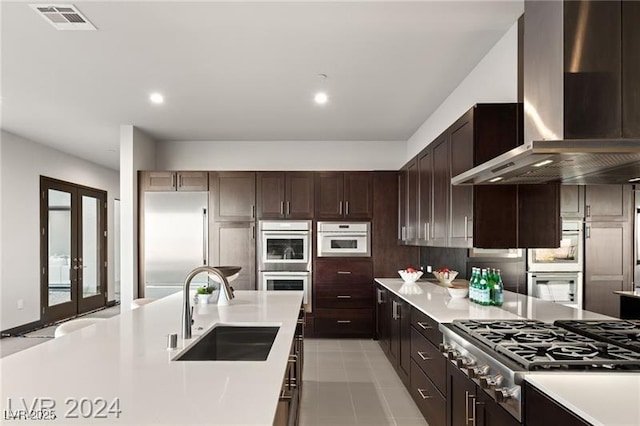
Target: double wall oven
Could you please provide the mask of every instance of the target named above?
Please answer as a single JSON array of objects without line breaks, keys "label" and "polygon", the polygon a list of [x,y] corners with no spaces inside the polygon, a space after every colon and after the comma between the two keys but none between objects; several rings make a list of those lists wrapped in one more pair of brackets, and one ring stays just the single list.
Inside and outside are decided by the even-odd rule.
[{"label": "double wall oven", "polygon": [[259,290],[278,291],[296,290],[304,292],[303,302],[307,311],[311,311],[311,266],[312,262],[311,246],[312,242],[311,227],[311,221],[259,221],[259,234],[257,254]]},{"label": "double wall oven", "polygon": [[562,237],[559,248],[533,249],[528,249],[528,267],[527,278],[529,295],[535,297],[563,304],[571,307],[582,308],[583,300],[583,278],[584,252],[583,223],[579,221],[563,221]]}]

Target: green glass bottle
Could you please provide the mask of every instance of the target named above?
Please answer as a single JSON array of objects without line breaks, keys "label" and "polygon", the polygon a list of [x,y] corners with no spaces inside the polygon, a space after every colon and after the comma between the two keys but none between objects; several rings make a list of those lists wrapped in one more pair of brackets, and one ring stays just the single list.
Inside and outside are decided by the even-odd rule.
[{"label": "green glass bottle", "polygon": [[489,305],[494,305],[495,296],[496,280],[496,271],[495,269],[491,269],[488,273],[488,277],[489,297]]},{"label": "green glass bottle", "polygon": [[500,269],[497,269],[496,276],[496,281],[494,293],[495,294],[495,298],[494,305],[497,306],[501,306],[503,305],[504,297],[504,285],[502,280],[501,275]]},{"label": "green glass bottle", "polygon": [[477,299],[481,305],[489,305],[490,299],[490,291],[488,283],[488,276],[487,269],[482,269],[481,276],[479,282],[478,295]]},{"label": "green glass bottle", "polygon": [[475,303],[477,302],[477,286],[479,279],[478,267],[473,267],[472,270],[472,274],[471,279],[469,285],[469,300]]}]

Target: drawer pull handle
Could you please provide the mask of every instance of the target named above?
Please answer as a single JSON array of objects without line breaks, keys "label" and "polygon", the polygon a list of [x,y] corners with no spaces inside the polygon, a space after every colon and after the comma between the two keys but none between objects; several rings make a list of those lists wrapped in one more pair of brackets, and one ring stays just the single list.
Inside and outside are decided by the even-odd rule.
[{"label": "drawer pull handle", "polygon": [[424,355],[424,352],[418,351],[417,351],[418,356],[424,361],[431,360],[432,358]]},{"label": "drawer pull handle", "polygon": [[433,328],[429,325],[425,323],[421,322],[417,322],[418,325],[424,330],[429,330]]},{"label": "drawer pull handle", "polygon": [[337,323],[340,324],[350,324],[351,322],[351,320],[337,320]]},{"label": "drawer pull handle", "polygon": [[337,271],[337,274],[344,275],[349,275],[352,273],[349,271]]},{"label": "drawer pull handle", "polygon": [[337,298],[340,299],[349,299],[353,296],[347,295],[338,295]]},{"label": "drawer pull handle", "polygon": [[421,397],[426,400],[427,399],[432,399],[433,397],[426,394],[425,395],[425,390],[423,389],[418,388],[417,390]]}]

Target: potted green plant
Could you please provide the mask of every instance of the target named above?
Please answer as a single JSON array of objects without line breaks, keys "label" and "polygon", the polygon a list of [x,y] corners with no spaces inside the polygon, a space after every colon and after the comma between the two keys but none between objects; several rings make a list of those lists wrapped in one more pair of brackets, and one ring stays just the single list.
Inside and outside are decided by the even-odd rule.
[{"label": "potted green plant", "polygon": [[197,289],[197,293],[198,303],[203,304],[205,304],[209,303],[211,296],[213,292],[214,288],[210,286],[202,286]]}]

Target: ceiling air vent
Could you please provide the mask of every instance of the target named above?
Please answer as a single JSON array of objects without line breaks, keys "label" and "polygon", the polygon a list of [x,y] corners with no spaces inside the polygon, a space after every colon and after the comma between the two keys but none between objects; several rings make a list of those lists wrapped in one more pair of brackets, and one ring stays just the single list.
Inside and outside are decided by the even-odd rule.
[{"label": "ceiling air vent", "polygon": [[75,6],[71,5],[60,5],[38,4],[29,6],[58,30],[88,30],[92,31],[97,29],[94,25],[90,23],[88,19],[81,14]]}]

